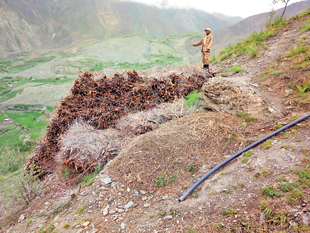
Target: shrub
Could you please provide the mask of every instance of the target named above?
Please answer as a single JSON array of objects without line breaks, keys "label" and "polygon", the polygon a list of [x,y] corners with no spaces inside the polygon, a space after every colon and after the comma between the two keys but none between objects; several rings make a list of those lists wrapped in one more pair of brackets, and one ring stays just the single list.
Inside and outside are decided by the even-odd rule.
[{"label": "shrub", "polygon": [[198,104],[200,95],[202,94],[200,93],[196,90],[196,91],[191,92],[190,94],[185,97],[185,105],[189,108],[196,108]]},{"label": "shrub", "polygon": [[225,216],[231,216],[237,213],[236,212],[234,209],[225,209],[223,210],[222,211],[222,215]]},{"label": "shrub", "polygon": [[84,210],[84,207],[83,206],[79,206],[77,210],[76,209],[75,214],[78,214]]},{"label": "shrub", "polygon": [[279,197],[283,196],[283,194],[275,191],[273,187],[268,186],[263,188],[262,188],[261,192],[265,195],[270,196],[275,196]]},{"label": "shrub", "polygon": [[228,70],[228,71],[232,71],[238,73],[243,70],[243,68],[238,66],[239,65],[235,65],[229,69]]}]

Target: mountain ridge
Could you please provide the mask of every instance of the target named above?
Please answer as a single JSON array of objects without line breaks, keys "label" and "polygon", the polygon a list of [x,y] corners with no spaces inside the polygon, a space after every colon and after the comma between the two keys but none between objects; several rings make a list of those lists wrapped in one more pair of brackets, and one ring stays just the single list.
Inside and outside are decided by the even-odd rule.
[{"label": "mountain ridge", "polygon": [[117,36],[134,35],[139,34],[153,36],[162,36],[168,34],[179,34],[187,32],[195,32],[202,31],[208,24],[215,31],[219,29],[233,24],[235,21],[229,22],[229,17],[223,20],[208,13],[200,10],[192,9],[175,9],[171,8],[167,9],[137,3],[106,0],[92,0],[94,1],[71,0],[62,1],[56,0],[52,0],[44,2],[36,0],[21,2],[17,0],[5,1],[0,3],[0,27],[1,31],[0,46],[0,56],[4,57],[17,52],[28,51],[39,48],[53,48],[62,47],[71,44],[75,41],[82,41],[86,39],[102,39]]}]

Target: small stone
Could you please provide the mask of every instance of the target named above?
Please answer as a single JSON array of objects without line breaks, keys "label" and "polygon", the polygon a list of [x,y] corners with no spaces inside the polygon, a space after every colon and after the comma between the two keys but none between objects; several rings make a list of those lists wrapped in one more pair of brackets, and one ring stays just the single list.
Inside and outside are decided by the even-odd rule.
[{"label": "small stone", "polygon": [[84,229],[80,229],[75,233],[81,233],[83,230]]},{"label": "small stone", "polygon": [[100,179],[101,181],[102,182],[106,185],[111,184],[109,183],[113,183],[112,182],[111,178],[107,177],[108,178],[102,178]]},{"label": "small stone", "polygon": [[142,190],[138,191],[143,195],[147,194],[146,193],[146,191]]},{"label": "small stone", "polygon": [[55,222],[56,221],[59,219],[59,215],[57,215],[54,219],[53,221]]},{"label": "small stone", "polygon": [[131,201],[122,207],[125,209],[127,209],[134,205],[133,201]]},{"label": "small stone", "polygon": [[23,221],[24,219],[25,221],[25,216],[22,214],[19,219],[18,222],[19,223]]},{"label": "small stone", "polygon": [[169,220],[170,220],[174,217],[171,215],[167,216],[166,216],[162,219]]},{"label": "small stone", "polygon": [[115,210],[119,213],[121,213],[126,212],[122,209],[118,208]]},{"label": "small stone", "polygon": [[146,208],[150,206],[152,204],[148,203],[145,203],[147,204],[144,204],[145,209]]},{"label": "small stone", "polygon": [[301,206],[304,207],[308,204],[305,203],[302,203]]},{"label": "small stone", "polygon": [[103,216],[106,216],[108,214],[108,210],[110,206],[111,205],[107,205],[103,210]]},{"label": "small stone", "polygon": [[83,223],[82,226],[82,227],[86,227],[90,225],[90,223],[91,222],[87,221]]},{"label": "small stone", "polygon": [[124,229],[125,229],[125,223],[123,223],[125,222],[121,223],[121,228]]},{"label": "small stone", "polygon": [[260,229],[262,227],[265,220],[265,214],[263,213],[261,213],[259,223],[259,225]]},{"label": "small stone", "polygon": [[293,209],[289,210],[289,212],[294,213],[298,212],[298,209]]},{"label": "small stone", "polygon": [[129,187],[127,188],[127,192],[130,192],[131,191]]},{"label": "small stone", "polygon": [[87,190],[80,193],[81,196],[85,196],[87,194]]},{"label": "small stone", "polygon": [[108,201],[108,202],[112,202],[115,198],[113,196],[109,198]]},{"label": "small stone", "polygon": [[303,200],[302,202],[306,204],[308,203],[307,200]]},{"label": "small stone", "polygon": [[139,192],[137,191],[136,191],[131,195],[136,196],[138,196]]},{"label": "small stone", "polygon": [[162,200],[164,200],[168,198],[167,194],[166,196],[162,197]]},{"label": "small stone", "polygon": [[109,214],[113,214],[117,211],[114,210],[111,210],[110,209]]},{"label": "small stone", "polygon": [[142,201],[146,201],[147,199],[147,197],[143,197],[142,200]]},{"label": "small stone", "polygon": [[44,226],[43,224],[40,224],[36,227],[39,228],[40,228]]}]

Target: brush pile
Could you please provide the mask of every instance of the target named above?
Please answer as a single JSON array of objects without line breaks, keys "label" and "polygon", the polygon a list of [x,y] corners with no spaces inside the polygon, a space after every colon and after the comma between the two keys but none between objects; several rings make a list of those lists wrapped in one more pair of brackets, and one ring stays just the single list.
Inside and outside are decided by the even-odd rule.
[{"label": "brush pile", "polygon": [[[184,97],[194,90],[200,89],[208,77],[197,74],[188,77],[172,74],[167,79],[142,79],[135,70],[124,75],[115,74],[111,80],[105,76],[97,80],[89,73],[83,73],[75,82],[70,94],[64,98],[58,107],[55,118],[51,120],[44,138],[36,149],[34,155],[30,160],[27,169],[33,162],[40,178],[44,178],[45,175],[53,173],[57,165],[55,158],[60,149],[60,142],[64,134],[74,122],[78,120],[85,122],[90,125],[95,129],[100,130],[115,126],[118,119],[128,114],[151,109],[162,103],[171,102],[178,98]],[[89,169],[88,165],[96,161],[88,161],[86,165],[79,163],[68,155],[68,160],[63,163],[69,168],[72,173],[82,173]],[[152,130],[152,127],[148,126],[141,130],[141,134]],[[108,156],[104,154],[101,156]]]}]

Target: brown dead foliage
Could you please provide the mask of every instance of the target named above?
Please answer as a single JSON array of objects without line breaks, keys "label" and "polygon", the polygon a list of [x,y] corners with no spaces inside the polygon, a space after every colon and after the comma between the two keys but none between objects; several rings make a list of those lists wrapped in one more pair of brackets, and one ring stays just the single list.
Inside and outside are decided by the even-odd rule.
[{"label": "brown dead foliage", "polygon": [[236,116],[228,114],[220,114],[211,112],[205,113],[195,113],[167,123],[161,126],[160,129],[138,137],[128,144],[112,162],[107,168],[112,179],[137,190],[141,189],[146,190],[154,190],[155,186],[155,182],[160,174],[167,175],[176,175],[176,182],[171,183],[170,190],[174,189],[176,184],[183,187],[178,187],[178,191],[184,188],[187,188],[186,183],[190,182],[192,173],[188,171],[188,167],[193,165],[198,169],[204,164],[209,168],[211,168],[221,161],[225,159],[224,156],[232,154],[243,142],[236,140],[233,143],[225,138],[234,131],[238,130],[237,126],[241,124],[242,120]]},{"label": "brown dead foliage", "polygon": [[[105,76],[95,81],[93,74],[87,73],[81,74],[74,84],[69,95],[63,99],[57,109],[56,115],[47,128],[47,132],[44,138],[36,149],[35,154],[31,159],[27,167],[34,162],[40,178],[55,171],[57,164],[55,160],[55,155],[60,151],[60,142],[64,134],[77,119],[90,125],[95,129],[106,129],[110,127],[115,127],[117,120],[127,114],[151,109],[162,103],[174,101],[176,98],[180,98],[185,96],[194,90],[199,89],[209,76],[195,74],[188,76],[171,74],[168,78],[162,79],[144,79],[140,77],[136,71],[132,72],[128,72],[124,75],[115,74],[113,78],[110,79]],[[84,172],[97,164],[95,160],[86,161],[84,160],[76,160],[74,156],[70,156],[71,152],[67,154],[67,160],[62,163],[70,169],[72,174],[76,174]],[[151,126],[145,126],[141,129],[140,134],[153,130]],[[112,156],[108,152],[100,156]]]}]

